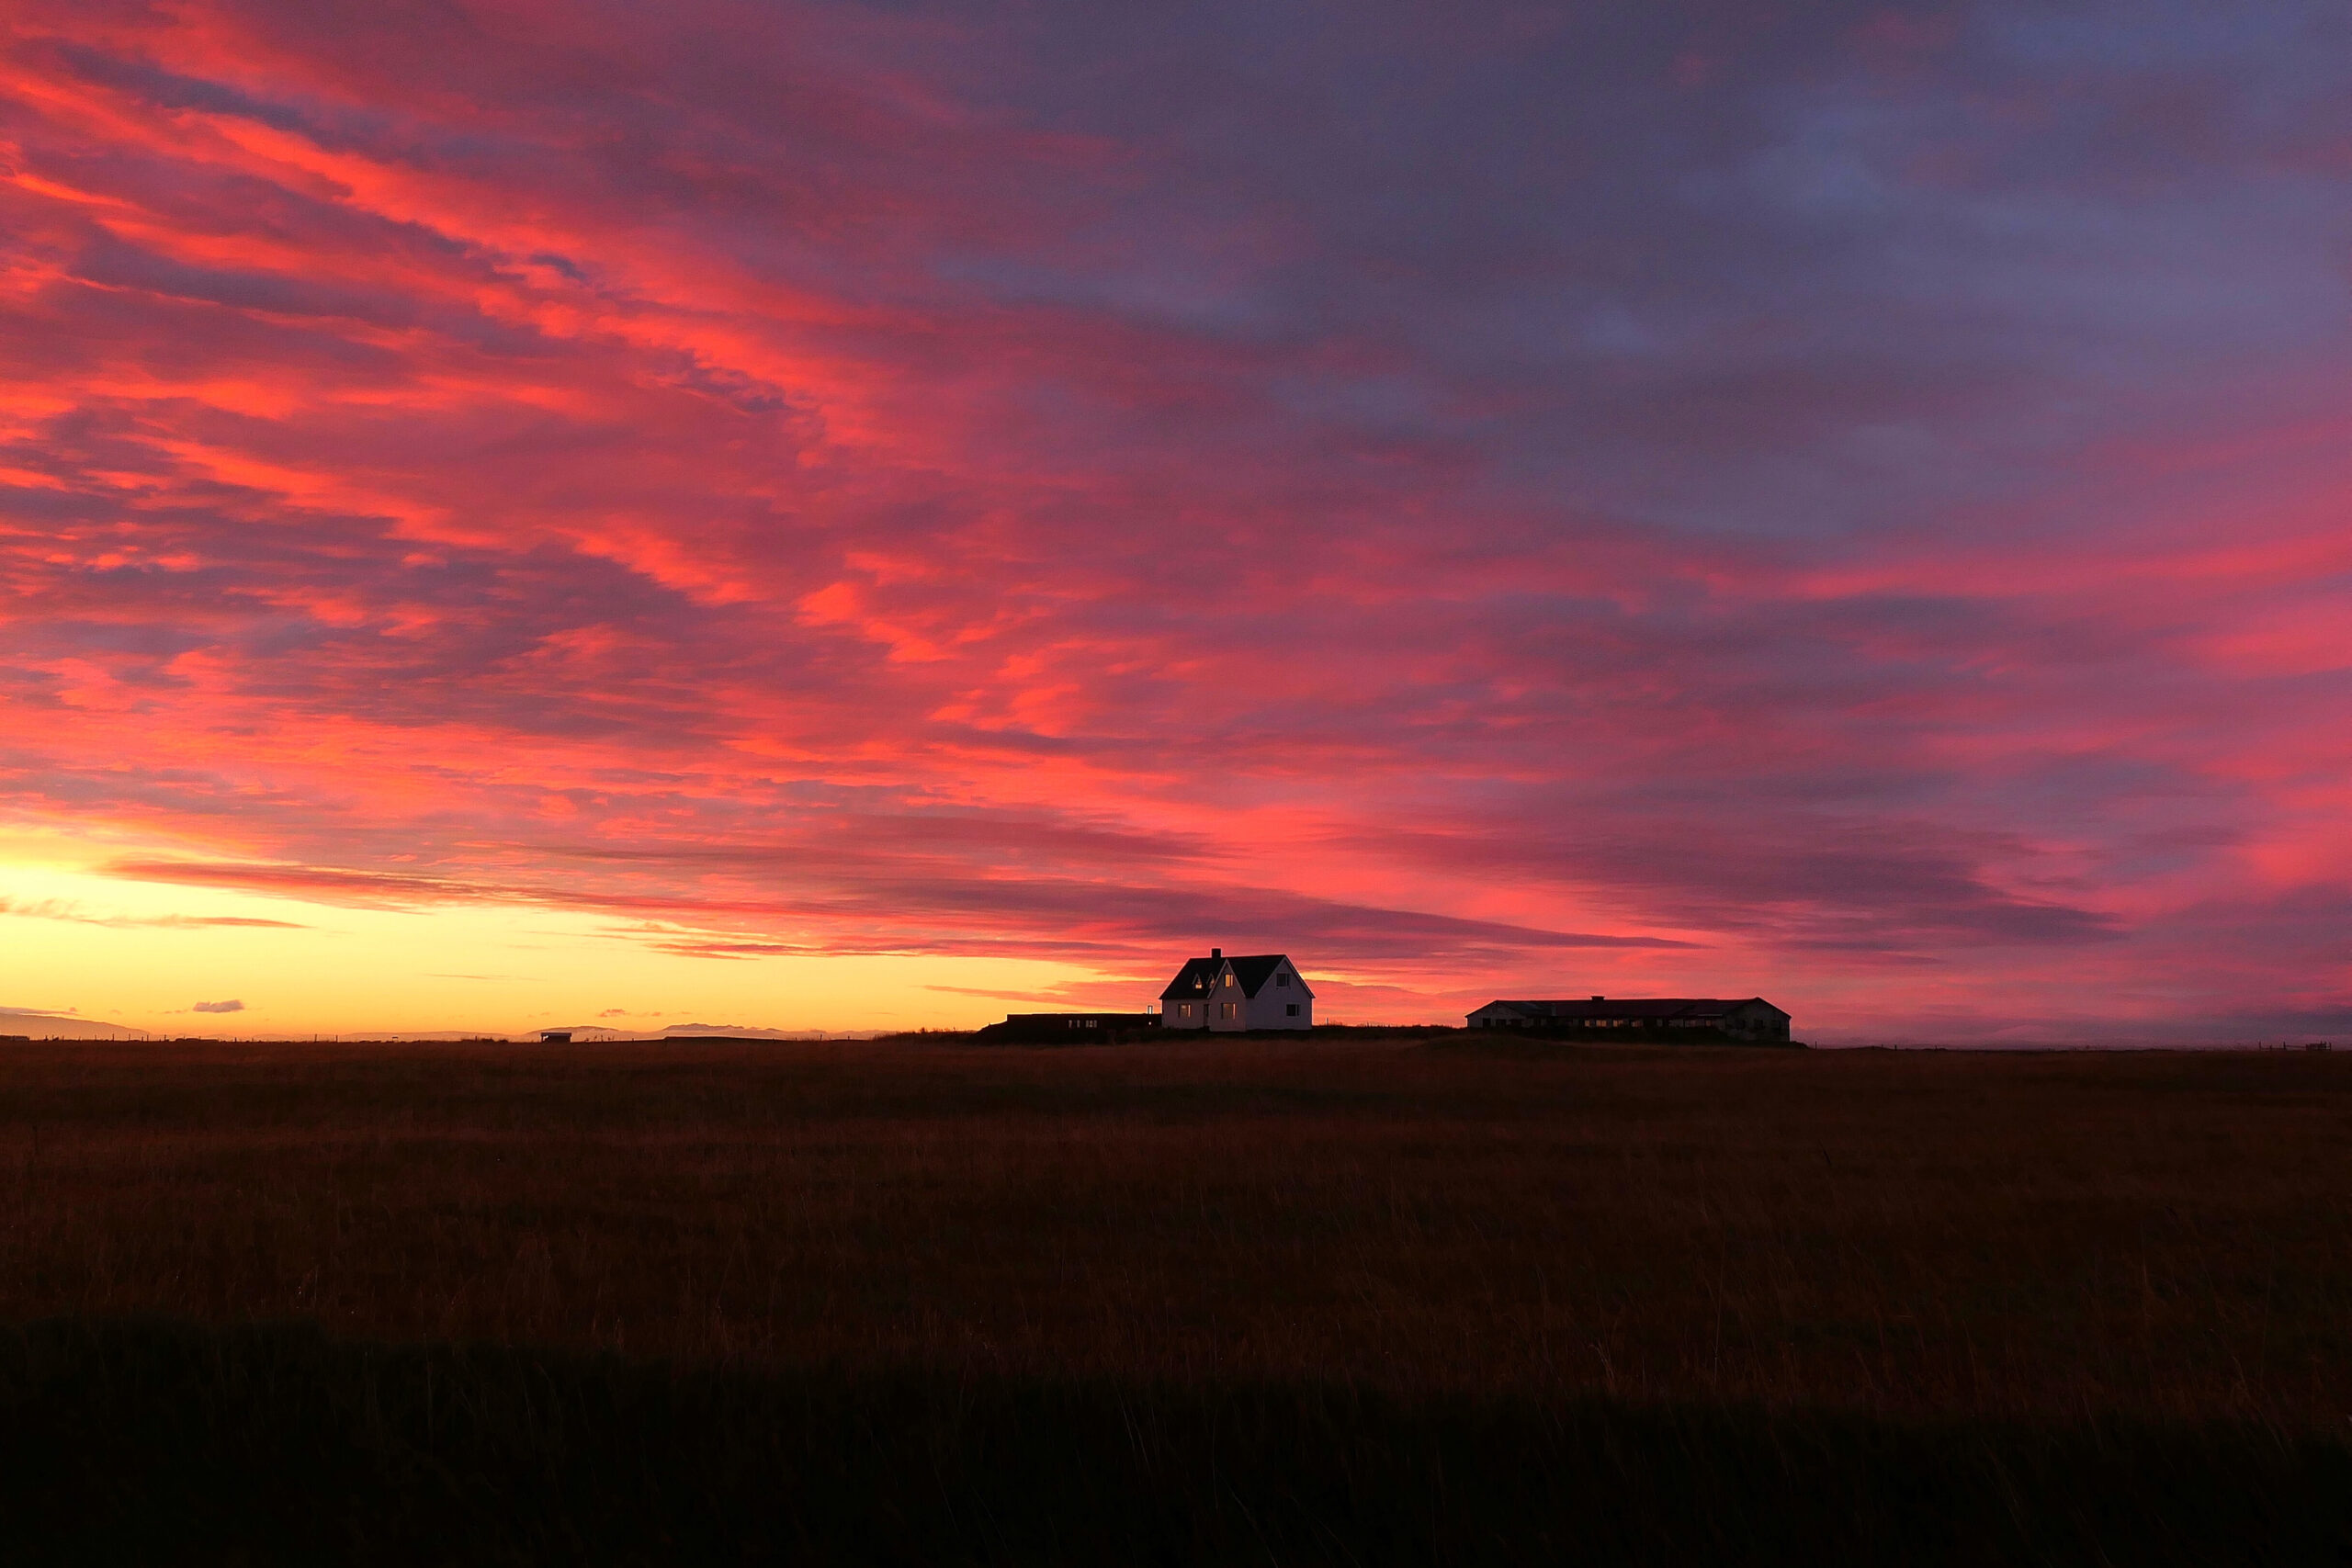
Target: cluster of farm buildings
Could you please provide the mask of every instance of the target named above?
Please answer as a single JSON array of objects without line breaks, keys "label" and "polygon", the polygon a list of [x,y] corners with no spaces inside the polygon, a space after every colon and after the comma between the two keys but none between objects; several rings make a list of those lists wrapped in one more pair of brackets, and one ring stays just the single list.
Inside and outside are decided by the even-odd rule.
[{"label": "cluster of farm buildings", "polygon": [[[1124,1038],[1142,1030],[1192,1030],[1235,1033],[1312,1029],[1314,992],[1287,953],[1228,956],[1213,947],[1207,956],[1187,960],[1162,991],[1158,1011],[1015,1014],[979,1032],[983,1037],[1003,1040],[1076,1041]],[[1611,998],[1597,995],[1582,999],[1493,1001],[1467,1015],[1468,1028],[1559,1035],[1585,1035],[1617,1030],[1619,1038],[1721,1039],[1754,1043],[1787,1043],[1792,1015],[1761,998]]]}]

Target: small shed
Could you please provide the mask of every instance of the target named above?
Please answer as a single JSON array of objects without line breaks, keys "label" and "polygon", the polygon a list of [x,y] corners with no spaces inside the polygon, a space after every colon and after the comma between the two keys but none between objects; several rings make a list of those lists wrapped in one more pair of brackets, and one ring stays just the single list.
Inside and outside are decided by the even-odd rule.
[{"label": "small shed", "polygon": [[573,1040],[573,1032],[570,1030],[544,1030],[539,1032],[539,1039],[541,1043],[571,1043]]}]

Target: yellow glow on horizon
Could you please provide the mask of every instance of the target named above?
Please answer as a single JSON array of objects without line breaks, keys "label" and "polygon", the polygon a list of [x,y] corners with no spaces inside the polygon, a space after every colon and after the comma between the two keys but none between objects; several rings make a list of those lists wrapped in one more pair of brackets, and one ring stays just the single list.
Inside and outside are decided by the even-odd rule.
[{"label": "yellow glow on horizon", "polygon": [[[503,1035],[544,1027],[600,1027],[650,1033],[680,1023],[835,1031],[967,1027],[1048,1004],[958,993],[962,990],[1025,994],[1077,986],[1090,1005],[1147,1007],[1158,986],[1110,980],[1076,965],[1035,960],[915,955],[701,958],[662,953],[611,916],[535,906],[453,905],[413,910],[359,908],[224,888],[199,888],[107,876],[52,860],[56,849],[17,841],[0,847],[33,852],[0,862],[0,1008],[53,1012],[161,1033],[213,1035],[467,1032]],[[242,1002],[235,1012],[197,1012],[197,1003]],[[273,925],[204,924],[222,920],[283,922]]]}]

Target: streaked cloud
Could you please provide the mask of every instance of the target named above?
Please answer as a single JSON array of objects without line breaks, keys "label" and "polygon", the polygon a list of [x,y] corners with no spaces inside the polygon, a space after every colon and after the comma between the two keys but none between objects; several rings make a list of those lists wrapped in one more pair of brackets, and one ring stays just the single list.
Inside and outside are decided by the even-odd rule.
[{"label": "streaked cloud", "polygon": [[[1441,1014],[1509,990],[1766,989],[1812,1021],[2216,1030],[2252,1017],[2352,1018],[2352,959],[2332,933],[2352,887],[2352,458],[2342,212],[2352,191],[2352,24],[2339,6],[1728,6],[1541,12],[1502,6],[873,6],[691,0],[663,8],[28,0],[0,62],[0,814],[97,836],[118,879],[415,916],[510,904],[605,918],[601,941],[741,965],[818,954],[1058,959],[1078,988],[1197,947],[1283,948],[1391,1016]],[[270,928],[262,917],[141,917],[131,924]]]},{"label": "streaked cloud", "polygon": [[310,930],[301,923],[256,917],[165,915],[143,916],[92,913],[76,901],[52,898],[24,900],[0,897],[0,915],[54,920],[117,929],[243,929]]}]

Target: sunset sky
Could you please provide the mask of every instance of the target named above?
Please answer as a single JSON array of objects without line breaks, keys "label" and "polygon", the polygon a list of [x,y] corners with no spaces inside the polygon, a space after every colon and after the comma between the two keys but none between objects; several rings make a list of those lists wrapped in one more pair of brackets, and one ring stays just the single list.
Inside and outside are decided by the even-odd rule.
[{"label": "sunset sky", "polygon": [[1335,1021],[1446,1021],[1495,996],[1767,995],[1814,1040],[2230,1039],[2352,1029],[2352,14],[2327,3],[1325,5],[12,0],[0,121],[0,1007],[180,1032],[964,1025],[1059,1003],[1143,1008],[1191,953],[1288,951]]}]

